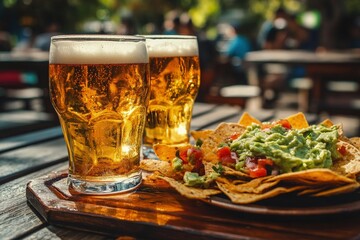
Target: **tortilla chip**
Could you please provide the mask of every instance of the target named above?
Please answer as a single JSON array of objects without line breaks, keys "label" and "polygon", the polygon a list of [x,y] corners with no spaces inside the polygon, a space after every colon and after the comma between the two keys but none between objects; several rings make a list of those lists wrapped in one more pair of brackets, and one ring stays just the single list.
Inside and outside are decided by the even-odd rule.
[{"label": "tortilla chip", "polygon": [[176,153],[178,150],[182,151],[180,150],[186,149],[191,147],[191,144],[180,144],[172,145],[160,144],[156,144],[153,146],[155,154],[157,155],[160,160],[167,161],[169,162],[176,157]]},{"label": "tortilla chip", "polygon": [[218,177],[217,179],[216,177],[216,182],[224,183],[229,184],[236,185],[234,186],[242,184],[249,182],[247,180],[237,179],[233,180],[235,179],[223,177]]},{"label": "tortilla chip", "polygon": [[252,193],[259,194],[264,192],[270,189],[275,186],[280,182],[279,180],[275,181],[267,182],[263,182],[266,180],[263,178],[258,178],[242,184],[233,184],[235,183],[228,184],[228,187],[232,190],[241,193]]},{"label": "tortilla chip", "polygon": [[339,148],[341,147],[345,147],[346,154],[341,157],[341,158],[334,161],[333,165],[331,168],[333,171],[339,174],[348,176],[349,177],[354,177],[359,175],[360,173],[360,151],[358,148],[351,144],[347,142],[342,141],[338,141],[337,146]]},{"label": "tortilla chip", "polygon": [[253,123],[255,123],[261,125],[261,122],[257,119],[252,116],[247,112],[244,112],[240,118],[238,122],[238,124],[243,126],[245,127],[249,126]]},{"label": "tortilla chip", "polygon": [[312,194],[312,196],[317,197],[322,197],[326,196],[327,197],[342,194],[348,193],[352,192],[356,190],[360,187],[360,185],[358,182],[354,182],[354,183],[338,187],[334,188],[332,188]]},{"label": "tortilla chip", "polygon": [[224,170],[223,175],[231,177],[236,177],[238,179],[243,179],[248,180],[252,179],[248,174],[240,171],[238,171],[232,168],[226,166],[222,166]]},{"label": "tortilla chip", "polygon": [[301,129],[309,127],[309,125],[304,114],[301,112],[294,114],[286,118],[289,122],[291,125],[293,129]]},{"label": "tortilla chip", "polygon": [[200,139],[203,140],[207,138],[208,138],[209,135],[214,132],[214,130],[206,129],[208,130],[192,131],[191,130],[191,135],[194,139],[196,141]]},{"label": "tortilla chip", "polygon": [[216,167],[216,165],[210,162],[203,162],[205,173],[205,175],[209,175],[215,172],[214,167]]},{"label": "tortilla chip", "polygon": [[217,189],[203,189],[190,187],[186,186],[182,183],[179,182],[172,178],[166,177],[160,177],[170,184],[171,188],[172,187],[178,192],[182,195],[188,198],[193,199],[206,199],[210,197],[211,195],[215,195],[221,193],[221,191]]},{"label": "tortilla chip", "polygon": [[350,138],[350,140],[351,144],[357,148],[359,151],[360,149],[360,137],[354,137]]},{"label": "tortilla chip", "polygon": [[324,121],[319,124],[325,126],[327,127],[330,127],[334,125],[332,121],[329,119],[325,119]]},{"label": "tortilla chip", "polygon": [[242,204],[247,204],[274,197],[282,194],[289,193],[295,191],[300,190],[304,188],[303,186],[287,187],[278,187],[270,190],[263,193],[258,194],[254,193],[240,193],[236,191],[235,191],[227,185],[219,182],[217,182],[217,184],[219,188],[224,194],[228,196],[233,203]]},{"label": "tortilla chip", "polygon": [[[148,159],[141,160],[141,168],[147,171],[154,172],[154,178],[158,180],[163,179],[162,183],[168,182],[171,186],[182,195],[188,198],[195,199],[205,199],[212,195],[223,193],[228,196],[233,203],[240,204],[246,204],[262,200],[295,191],[300,196],[304,195],[318,197],[331,196],[351,192],[360,188],[359,178],[360,174],[360,137],[350,138],[344,137],[342,126],[338,127],[339,136],[337,144],[337,148],[343,150],[345,149],[344,154],[341,158],[334,160],[331,169],[313,169],[253,179],[246,172],[238,171],[230,167],[218,165],[219,161],[218,157],[216,153],[220,144],[228,140],[234,134],[243,134],[247,127],[253,123],[262,124],[261,122],[253,117],[245,111],[238,123],[222,123],[214,130],[191,131],[191,135],[196,140],[201,139],[203,142],[201,148],[203,155],[203,162],[206,175],[214,176],[213,173],[221,171],[221,175],[215,179],[211,178],[211,183],[216,182],[218,189],[211,184],[202,186],[207,189],[186,186],[182,181],[184,172],[192,170],[193,166],[185,164],[183,169],[177,172],[172,169],[171,164],[171,160],[176,157],[176,152],[190,148],[190,144],[169,145],[159,144],[154,146],[154,150],[158,157],[163,161]],[[308,127],[309,125],[303,113],[297,113],[286,118],[294,129],[302,129]],[[335,125],[328,119],[320,123],[325,126],[330,127]]]},{"label": "tortilla chip", "polygon": [[352,160],[345,165],[343,167],[348,177],[355,177],[359,176],[360,170],[360,159],[358,156],[357,159]]},{"label": "tortilla chip", "polygon": [[157,171],[161,173],[162,175],[166,176],[171,177],[175,175],[175,173],[172,168],[170,163],[169,162],[151,159],[145,159],[140,162],[140,168],[146,171],[153,172]]},{"label": "tortilla chip", "polygon": [[351,184],[356,180],[354,180],[330,170],[331,169],[311,169],[307,170],[297,172],[286,173],[269,178],[264,181],[272,181],[281,180],[279,181],[295,184],[302,185],[319,186],[330,185],[334,186],[338,185]]},{"label": "tortilla chip", "polygon": [[329,189],[329,187],[328,186],[322,187],[317,187],[309,186],[309,188],[305,188],[305,189],[298,192],[297,194],[298,196],[309,195],[317,193],[323,191],[327,189]]},{"label": "tortilla chip", "polygon": [[214,131],[213,133],[209,134],[209,135],[203,142],[201,148],[204,154],[204,160],[216,163],[218,162],[218,158],[216,154],[217,149],[220,143],[221,144],[222,143],[228,138],[235,133],[237,133],[241,134],[245,131],[245,127],[235,123],[222,123],[218,125],[218,126]]}]

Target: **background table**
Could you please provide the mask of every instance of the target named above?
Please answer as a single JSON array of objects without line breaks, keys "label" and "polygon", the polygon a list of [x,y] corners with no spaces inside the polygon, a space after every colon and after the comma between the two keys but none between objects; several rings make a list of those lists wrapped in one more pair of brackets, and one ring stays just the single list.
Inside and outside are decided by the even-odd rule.
[{"label": "background table", "polygon": [[24,83],[23,86],[1,86],[4,90],[9,92],[15,89],[27,89],[32,88],[37,90],[35,96],[27,98],[21,95],[25,95],[21,91],[20,94],[14,94],[17,96],[13,96],[13,92],[9,94],[5,91],[5,95],[1,101],[11,101],[19,99],[31,100],[37,98],[42,101],[42,107],[44,111],[49,113],[54,114],[54,111],[49,99],[49,83],[48,79],[49,53],[44,51],[32,50],[28,51],[24,51],[4,53],[0,53],[0,71],[14,71],[20,73],[28,73],[35,74],[37,81],[33,83],[29,84]]},{"label": "background table", "polygon": [[[255,83],[261,86],[263,85],[262,78],[258,76],[261,67],[265,64],[280,64],[290,67],[299,66],[304,67],[306,71],[305,76],[311,79],[314,84],[311,90],[311,99],[309,109],[313,112],[319,113],[320,111],[325,110],[336,112],[335,110],[339,110],[340,113],[349,113],[355,115],[360,115],[360,108],[356,107],[346,111],[348,106],[339,107],[343,109],[335,109],[336,105],[328,106],[325,101],[328,92],[326,84],[330,81],[336,80],[345,81],[349,80],[354,81],[360,84],[360,55],[350,51],[336,52],[322,52],[318,53],[306,51],[292,50],[262,50],[260,51],[249,52],[246,56],[245,61],[248,67],[250,75],[255,79]],[[360,93],[360,86],[358,92],[358,97]]]},{"label": "background table", "polygon": [[[125,236],[129,233],[103,232],[99,234],[98,229],[77,229],[79,225],[72,228],[49,224],[28,204],[25,194],[26,185],[30,180],[59,171],[66,169],[68,164],[67,153],[60,126],[21,135],[0,139],[0,239],[11,239],[15,238],[32,239],[112,239]],[[237,229],[238,234],[211,235],[215,238],[246,239],[256,238],[261,239],[355,239],[360,237],[360,214],[335,218],[328,217],[317,219],[282,219],[266,218],[233,212],[226,212],[227,210],[213,206],[207,206],[210,212],[230,215],[233,222],[228,223]],[[221,121],[237,122],[243,110],[233,106],[196,103],[193,114],[192,129],[200,129],[215,128]],[[204,234],[197,239],[207,239],[217,226],[219,219],[208,219],[197,223],[206,227],[201,230]],[[275,118],[274,111],[263,111],[261,112],[251,112],[254,116],[263,121]],[[154,235],[159,233],[142,232],[138,239],[153,239]],[[207,204],[197,201],[185,200],[194,204],[194,210]],[[163,239],[178,239],[179,235],[163,235]],[[193,233],[188,230],[184,235]],[[235,221],[237,226],[233,226]]]}]

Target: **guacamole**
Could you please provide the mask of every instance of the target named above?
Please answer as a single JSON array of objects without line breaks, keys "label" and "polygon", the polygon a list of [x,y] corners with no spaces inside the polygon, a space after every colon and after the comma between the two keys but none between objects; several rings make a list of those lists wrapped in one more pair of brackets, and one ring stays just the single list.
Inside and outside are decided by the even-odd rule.
[{"label": "guacamole", "polygon": [[246,131],[239,137],[230,144],[231,151],[236,152],[238,159],[235,168],[238,170],[243,170],[247,158],[251,157],[255,157],[271,159],[277,167],[281,173],[295,172],[308,169],[319,168],[330,168],[332,165],[332,160],[340,157],[336,148],[336,144],[338,137],[338,126],[327,127],[320,125],[314,125],[300,130],[292,129],[287,129],[280,125],[276,125],[271,128],[262,129],[260,125],[254,124],[247,127]]},{"label": "guacamole", "polygon": [[208,188],[211,183],[219,176],[219,174],[215,172],[211,172],[207,175],[200,176],[198,173],[194,172],[185,172],[183,179],[185,183],[186,186],[197,187],[201,187]]}]

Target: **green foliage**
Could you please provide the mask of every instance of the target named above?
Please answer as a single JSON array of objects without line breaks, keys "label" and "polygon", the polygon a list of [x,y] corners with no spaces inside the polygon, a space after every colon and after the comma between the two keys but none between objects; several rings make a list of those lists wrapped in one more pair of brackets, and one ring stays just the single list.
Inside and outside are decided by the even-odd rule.
[{"label": "green foliage", "polygon": [[358,0],[346,0],[345,3],[346,11],[351,14],[358,15],[360,15],[360,1]]},{"label": "green foliage", "polygon": [[219,16],[220,14],[220,5],[218,0],[199,0],[196,5],[190,8],[189,10],[189,14],[191,17],[195,26],[201,28],[205,26],[209,19],[211,19]]},{"label": "green foliage", "polygon": [[[318,7],[329,3],[328,0],[258,0],[173,0],[150,0],[146,1],[142,0],[46,0],[0,0],[0,6],[5,9],[9,9],[19,14],[19,25],[23,25],[22,18],[32,19],[29,24],[35,29],[42,29],[47,22],[54,19],[62,23],[64,32],[76,32],[81,31],[81,27],[84,22],[91,20],[99,20],[97,21],[111,20],[119,24],[125,13],[130,13],[139,27],[151,22],[159,26],[161,26],[164,16],[168,11],[176,9],[180,11],[187,12],[191,17],[195,26],[199,28],[215,26],[221,16],[229,10],[242,9],[253,23],[261,22],[272,17],[275,10],[281,6],[292,12],[297,12],[305,10],[309,6],[314,6]],[[360,2],[357,0],[344,0],[345,10],[350,13],[360,13]]]}]

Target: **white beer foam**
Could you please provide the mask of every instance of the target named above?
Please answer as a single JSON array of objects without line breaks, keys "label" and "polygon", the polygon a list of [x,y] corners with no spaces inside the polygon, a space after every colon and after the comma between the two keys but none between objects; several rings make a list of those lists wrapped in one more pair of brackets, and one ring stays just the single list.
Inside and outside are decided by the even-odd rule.
[{"label": "white beer foam", "polygon": [[146,38],[149,57],[163,57],[192,56],[198,56],[198,47],[197,40],[195,39],[177,39],[173,38],[174,39],[147,39]]},{"label": "white beer foam", "polygon": [[145,42],[132,42],[110,41],[81,41],[68,40],[64,41],[52,41],[49,56],[49,63],[55,64],[112,64],[135,63],[148,63],[148,56]]}]

